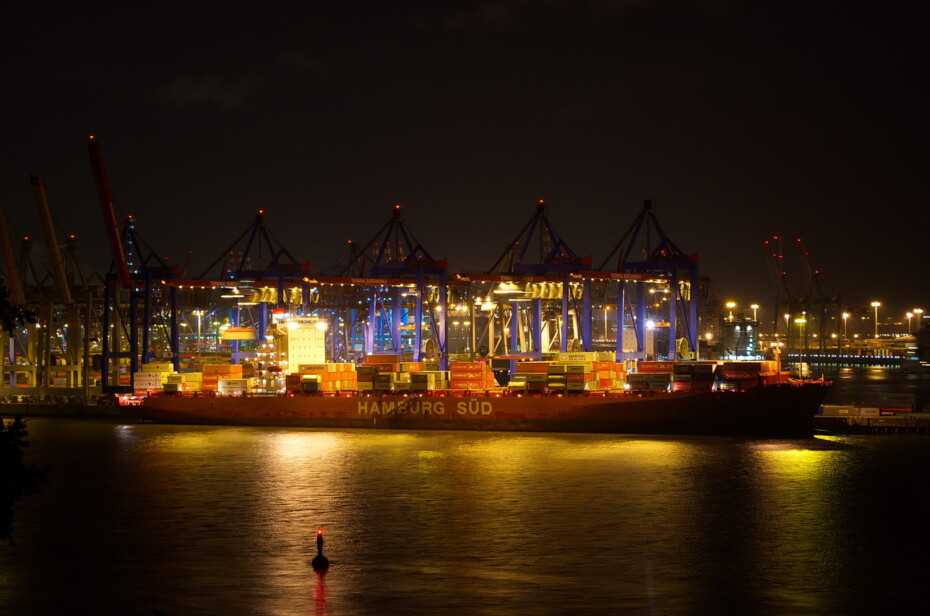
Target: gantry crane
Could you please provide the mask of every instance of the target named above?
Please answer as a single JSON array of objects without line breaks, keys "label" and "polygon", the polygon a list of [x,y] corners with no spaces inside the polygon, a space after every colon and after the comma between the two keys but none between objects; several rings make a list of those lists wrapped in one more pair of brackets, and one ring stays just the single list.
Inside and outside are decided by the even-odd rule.
[{"label": "gantry crane", "polygon": [[[615,271],[625,273],[637,273],[668,284],[668,295],[669,359],[677,359],[684,344],[678,345],[677,327],[680,320],[685,332],[685,340],[690,350],[691,357],[696,357],[697,347],[697,313],[698,264],[697,255],[686,254],[665,233],[656,216],[654,202],[646,199],[642,210],[605,259],[599,269],[603,270],[609,267],[616,256]],[[628,282],[618,282],[617,331],[617,354],[623,358],[645,358],[646,314],[646,300],[643,280],[633,281],[635,297],[635,311],[626,289]],[[636,337],[637,349],[632,353],[624,351],[622,344],[622,333],[624,321],[628,317]]]}]

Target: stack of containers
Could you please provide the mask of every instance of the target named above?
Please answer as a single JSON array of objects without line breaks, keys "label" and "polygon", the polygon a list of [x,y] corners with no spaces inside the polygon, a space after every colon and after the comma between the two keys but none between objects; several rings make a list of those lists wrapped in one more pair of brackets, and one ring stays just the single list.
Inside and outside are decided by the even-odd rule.
[{"label": "stack of containers", "polygon": [[420,371],[410,372],[411,386],[411,391],[428,391],[436,389],[436,383],[435,372]]},{"label": "stack of containers", "polygon": [[404,373],[409,373],[421,371],[425,370],[424,362],[402,361],[399,366],[399,372]]},{"label": "stack of containers", "polygon": [[622,388],[624,372],[618,368],[617,362],[613,361],[603,361],[592,361],[593,378],[595,382],[595,388],[602,390],[612,390]]},{"label": "stack of containers", "polygon": [[366,356],[363,365],[372,366],[377,366],[380,372],[390,372],[395,373],[400,371],[401,358],[401,354],[375,354]]},{"label": "stack of containers", "polygon": [[217,380],[217,392],[221,394],[232,395],[241,395],[249,392],[252,387],[252,378],[221,378]]},{"label": "stack of containers", "polygon": [[174,365],[170,362],[149,362],[140,366],[140,370],[132,375],[132,384],[135,395],[145,395],[150,392],[155,391],[162,391],[168,375],[172,373]]},{"label": "stack of containers", "polygon": [[390,391],[394,389],[395,373],[400,372],[401,354],[378,354],[376,355],[367,355],[362,365],[357,368],[357,390],[362,391]]},{"label": "stack of containers", "polygon": [[725,383],[723,386],[728,389],[747,389],[759,385],[761,381],[760,377],[762,372],[762,362],[724,362],[718,369],[719,376]]},{"label": "stack of containers", "polygon": [[372,388],[374,391],[387,392],[394,390],[395,382],[395,372],[380,372],[372,376]]},{"label": "stack of containers", "polygon": [[[299,377],[300,391],[311,392],[323,392],[334,393],[339,391],[352,390],[356,389],[355,368],[353,363],[323,363],[321,364],[300,364],[298,373]],[[308,383],[318,383],[315,387],[307,387]],[[285,378],[289,378],[293,375],[289,375]]]},{"label": "stack of containers", "polygon": [[716,362],[693,362],[692,373],[691,390],[698,391],[710,391],[713,387],[715,376]]},{"label": "stack of containers", "polygon": [[[449,371],[438,371],[438,363],[435,363],[437,370],[426,370],[410,372],[410,389],[413,391],[425,391],[449,389]],[[430,366],[430,362],[424,362],[424,366]]]},{"label": "stack of containers", "polygon": [[558,393],[566,392],[566,379],[567,366],[563,364],[554,363],[547,366],[547,388],[551,391]]},{"label": "stack of containers", "polygon": [[362,364],[356,369],[357,377],[357,391],[372,391],[374,376],[379,373],[377,366],[366,365]]},{"label": "stack of containers", "polygon": [[566,392],[571,393],[577,393],[594,389],[596,388],[596,383],[593,372],[592,362],[578,362],[565,366],[566,372],[565,376],[566,382]]},{"label": "stack of containers", "polygon": [[668,390],[671,382],[675,364],[671,361],[640,361],[637,366],[637,373],[628,375],[628,380],[633,390],[662,391]]},{"label": "stack of containers", "polygon": [[545,391],[548,381],[548,368],[553,362],[532,361],[534,362],[518,362],[515,373],[511,378],[514,387],[507,386],[512,390],[524,390],[528,392],[540,393]]},{"label": "stack of containers", "polygon": [[412,390],[412,382],[411,377],[412,373],[423,370],[423,362],[418,362],[408,361],[410,362],[400,361],[398,370],[395,374],[394,385],[395,390]]},{"label": "stack of containers", "polygon": [[178,392],[193,391],[201,391],[203,375],[199,372],[188,372],[184,373],[169,374],[164,385],[165,391],[174,391]]},{"label": "stack of containers", "polygon": [[358,387],[358,375],[353,363],[338,363],[308,364],[301,364],[297,372],[290,373],[285,376],[285,388],[288,392],[297,393],[315,393],[322,392],[333,393],[341,391],[355,391]]},{"label": "stack of containers", "polygon": [[301,377],[302,375],[298,372],[294,373],[290,373],[285,376],[285,390],[290,393],[299,393],[301,389]]},{"label": "stack of containers", "polygon": [[676,363],[673,368],[672,385],[672,391],[692,391],[694,365],[690,363]]},{"label": "stack of containers", "polygon": [[450,362],[450,376],[449,385],[450,389],[469,390],[484,390],[492,388],[497,385],[492,372],[488,363],[484,361],[476,361],[472,362],[460,361]]},{"label": "stack of containers", "polygon": [[238,380],[243,378],[243,367],[238,364],[203,364],[202,391],[219,391],[219,380]]}]

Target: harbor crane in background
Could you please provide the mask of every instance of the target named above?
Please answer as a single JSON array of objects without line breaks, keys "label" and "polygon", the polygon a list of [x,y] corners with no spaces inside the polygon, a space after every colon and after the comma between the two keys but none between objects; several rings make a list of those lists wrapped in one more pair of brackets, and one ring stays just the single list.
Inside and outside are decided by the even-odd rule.
[{"label": "harbor crane in background", "polygon": [[[488,291],[486,298],[496,297],[503,317],[504,304],[509,305],[509,322],[502,322],[502,331],[509,329],[509,350],[504,348],[513,365],[518,358],[537,359],[550,350],[553,341],[558,340],[559,351],[564,353],[573,350],[591,351],[591,280],[582,278],[582,274],[592,270],[590,257],[579,256],[562,238],[555,228],[549,214],[549,205],[543,200],[538,200],[533,214],[484,275],[465,274],[472,282],[498,283]],[[492,339],[489,346],[493,349],[498,345]],[[553,306],[553,302],[546,300],[560,300],[560,304]],[[528,340],[524,332],[530,333]]]},{"label": "harbor crane in background", "polygon": [[[645,344],[648,326],[647,305],[652,304],[656,320],[665,319],[668,329],[668,359],[696,357],[698,340],[698,256],[684,253],[666,234],[656,217],[654,201],[646,200],[641,211],[598,268],[605,271],[616,256],[615,272],[641,275],[660,284],[658,290],[667,293],[667,301],[647,302],[644,280],[617,283],[617,349],[618,357],[645,359],[646,349]],[[622,337],[627,321],[635,336],[636,351],[631,352],[624,351]],[[678,338],[678,331],[683,331],[682,339]],[[631,294],[628,287],[631,283],[634,287]],[[661,306],[667,302],[667,309]]]},{"label": "harbor crane in background", "polygon": [[775,291],[775,299],[773,324],[773,335],[777,338],[783,322],[786,347],[809,348],[812,336],[816,338],[816,347],[822,350],[827,347],[827,341],[834,335],[839,335],[840,315],[840,298],[838,293],[828,293],[819,270],[812,267],[810,255],[802,238],[796,238],[793,242],[797,255],[802,285],[793,284],[785,260],[782,237],[776,235],[763,242],[766,260]]},{"label": "harbor crane in background", "polygon": [[[354,274],[362,278],[373,277],[367,299],[368,309],[366,314],[353,310],[344,316],[351,332],[357,327],[363,327],[365,354],[373,354],[377,350],[401,353],[404,349],[401,331],[412,331],[409,343],[415,361],[421,361],[428,356],[437,356],[443,368],[448,364],[447,321],[449,308],[448,295],[448,273],[446,260],[436,260],[415,237],[405,222],[401,205],[395,204],[387,221],[361,249],[350,242],[350,260],[339,273],[342,277]],[[423,329],[429,330],[430,336],[424,340]]]},{"label": "harbor crane in background", "polygon": [[[121,232],[117,223],[116,212],[100,146],[94,135],[88,138],[88,153],[95,182],[105,230],[113,261],[111,269],[105,278],[102,322],[101,385],[106,394],[131,391],[132,383],[124,383],[119,376],[121,360],[128,360],[129,380],[142,364],[154,358],[151,333],[156,300],[165,300],[163,290],[168,290],[167,306],[157,310],[167,344],[167,350],[175,369],[179,369],[180,352],[178,315],[179,303],[177,286],[165,286],[164,281],[179,277],[178,268],[171,266],[145,243],[136,229],[135,218],[128,216]],[[125,290],[128,303],[123,303],[121,298]],[[111,383],[111,376],[116,377],[115,383]]]},{"label": "harbor crane in background", "polygon": [[840,298],[838,293],[828,294],[821,276],[821,271],[811,267],[810,254],[807,250],[802,238],[796,238],[795,243],[803,274],[808,285],[802,301],[803,310],[814,323],[813,327],[809,327],[807,331],[816,331],[818,335],[818,348],[823,351],[827,346],[827,340],[834,336],[839,336],[841,319],[840,312]]}]

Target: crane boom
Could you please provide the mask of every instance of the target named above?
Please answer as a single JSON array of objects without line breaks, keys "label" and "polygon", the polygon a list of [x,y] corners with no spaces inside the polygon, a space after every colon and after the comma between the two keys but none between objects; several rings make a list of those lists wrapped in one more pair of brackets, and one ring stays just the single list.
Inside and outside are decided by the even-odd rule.
[{"label": "crane boom", "polygon": [[127,288],[131,286],[131,279],[124,249],[120,240],[114,206],[100,148],[95,137],[91,135],[88,141],[88,151],[96,185],[105,228],[119,283],[122,287]]},{"label": "crane boom", "polygon": [[58,289],[59,299],[66,305],[72,304],[71,289],[66,275],[57,240],[53,222],[42,178],[38,173],[33,173],[31,180],[32,186],[44,232],[50,260],[51,267],[56,285]]}]

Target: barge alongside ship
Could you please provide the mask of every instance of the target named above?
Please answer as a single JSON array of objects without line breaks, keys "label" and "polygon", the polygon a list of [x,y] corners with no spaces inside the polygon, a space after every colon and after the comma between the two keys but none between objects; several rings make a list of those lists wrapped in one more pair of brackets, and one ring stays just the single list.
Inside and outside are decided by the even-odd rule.
[{"label": "barge alongside ship", "polygon": [[148,396],[126,414],[163,423],[343,428],[533,431],[609,433],[738,435],[787,438],[812,436],[813,419],[830,387],[822,381],[802,381],[760,386],[738,391],[696,391],[601,394],[488,394],[433,392],[421,394],[350,394],[330,395],[312,394],[223,396],[162,394]]}]

